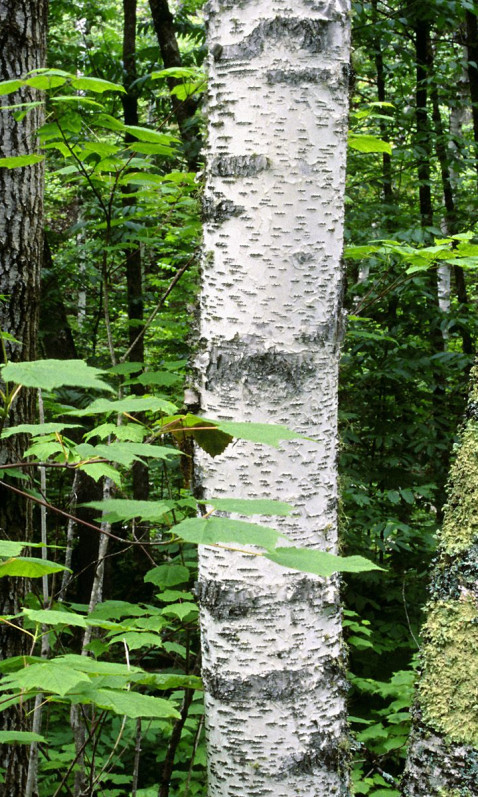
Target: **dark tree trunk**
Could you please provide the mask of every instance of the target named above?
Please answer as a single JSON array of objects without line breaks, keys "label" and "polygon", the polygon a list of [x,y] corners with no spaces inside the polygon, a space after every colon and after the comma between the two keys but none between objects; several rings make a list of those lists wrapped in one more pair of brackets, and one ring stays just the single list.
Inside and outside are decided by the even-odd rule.
[{"label": "dark tree trunk", "polygon": [[[380,34],[379,30],[373,41],[376,72],[377,96],[379,102],[386,102],[385,72],[383,54]],[[382,184],[383,198],[386,205],[392,207],[394,203],[392,180],[391,155],[384,152],[382,156]],[[389,140],[386,124],[384,120],[380,120],[380,135],[383,140],[388,142]],[[372,4],[374,25],[378,26],[377,4],[377,0],[373,0]]]},{"label": "dark tree trunk", "polygon": [[[143,283],[141,250],[139,246],[127,247],[125,252],[127,287],[127,305],[129,328],[129,361],[144,363],[144,335],[139,336],[144,320]],[[138,125],[138,95],[133,85],[137,77],[136,66],[136,22],[137,4],[136,0],[123,0],[124,22],[123,43],[124,85],[127,93],[122,95],[125,125]],[[135,462],[132,467],[133,497],[137,500],[147,500],[149,496],[149,478],[148,467],[140,462]],[[125,196],[123,202],[126,212],[137,204],[131,186],[126,186]],[[143,395],[145,391],[141,384],[132,385],[132,392],[137,395]],[[134,137],[128,134],[125,139],[127,143],[133,141]]]},{"label": "dark tree trunk", "polygon": [[467,57],[467,66],[470,91],[472,116],[475,147],[475,164],[478,173],[478,21],[476,13],[468,10],[466,12],[466,35]]},{"label": "dark tree trunk", "polygon": [[[169,7],[167,0],[149,0],[150,9],[163,63],[165,68],[182,67],[182,61],[174,28],[174,19]],[[196,118],[195,120],[196,103],[195,99],[179,100],[175,95],[171,93],[171,104],[180,132],[189,169],[197,172],[199,165],[198,156],[201,146],[201,141]],[[180,81],[174,78],[168,78],[168,84],[170,92]]]},{"label": "dark tree trunk", "polygon": [[[27,167],[0,170],[0,294],[5,298],[0,301],[0,332],[8,333],[19,342],[3,340],[2,360],[30,360],[36,357],[40,288],[40,274],[43,251],[43,169],[41,164]],[[0,0],[0,80],[13,79],[45,64],[48,0]],[[42,120],[41,109],[34,109],[18,124],[10,111],[2,109],[6,106],[35,99],[33,90],[23,89],[15,94],[0,98],[0,157],[9,157],[32,153],[35,149],[35,132]],[[5,488],[0,486],[0,535],[10,539],[29,540],[32,531],[31,508]],[[0,746],[0,763],[5,769],[3,793],[11,797],[24,797],[28,763],[28,747],[21,745]],[[0,614],[18,613],[29,584],[22,579],[2,578],[0,582]],[[22,390],[2,424],[14,425],[35,420],[35,395],[30,391]],[[0,628],[0,658],[21,654],[26,651],[25,635],[2,624]],[[0,713],[0,729],[25,729],[28,723],[24,705]],[[26,440],[14,435],[0,445],[0,462],[18,461],[22,456]]]},{"label": "dark tree trunk", "polygon": [[431,144],[427,106],[429,63],[429,22],[424,20],[416,20],[415,25],[416,80],[416,134],[415,143],[417,154],[417,165],[419,185],[419,194],[420,214],[422,227],[430,227],[433,222],[433,211],[430,178]]}]

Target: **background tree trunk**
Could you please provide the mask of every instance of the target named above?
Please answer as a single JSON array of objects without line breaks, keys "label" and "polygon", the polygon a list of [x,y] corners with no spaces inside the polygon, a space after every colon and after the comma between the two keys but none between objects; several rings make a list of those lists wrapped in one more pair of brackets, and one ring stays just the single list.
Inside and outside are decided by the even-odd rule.
[{"label": "background tree trunk", "polygon": [[[0,168],[0,296],[0,331],[14,337],[19,343],[4,340],[5,356],[13,360],[31,360],[36,354],[41,265],[43,250],[43,166],[37,165],[14,169]],[[47,16],[48,0],[0,0],[0,81],[22,76],[45,63]],[[11,111],[1,109],[5,106],[32,100],[34,91],[27,89],[0,98],[0,157],[20,156],[35,151],[35,133],[42,119],[41,107],[30,111],[20,123],[15,122]],[[6,488],[0,487],[0,534],[11,539],[29,540],[31,532],[31,508],[25,501],[16,499]],[[6,769],[4,791],[10,797],[24,797],[28,764],[28,748],[24,746],[0,747],[0,763]],[[0,613],[9,615],[17,613],[28,586],[24,579],[2,578],[0,582]],[[4,424],[13,425],[34,420],[35,408],[33,391],[22,390]],[[2,624],[0,628],[0,658],[22,654],[25,648],[24,635]],[[0,444],[0,464],[21,459],[26,442],[17,435]],[[19,706],[0,714],[1,729],[24,729],[24,707]]]},{"label": "background tree trunk", "polygon": [[[212,461],[199,454],[198,475],[205,496],[269,497],[290,501],[297,509],[281,528],[298,545],[336,551],[336,417],[342,281],[341,267],[349,47],[347,2],[237,2],[213,0],[208,7],[210,81],[209,85],[205,247],[198,364],[203,377],[200,402],[207,417],[286,424],[317,442],[295,441],[278,451],[244,443]],[[201,607],[203,668],[209,752],[209,792],[212,797],[273,795],[277,797],[328,797],[348,794],[345,754],[344,666],[338,582],[286,571],[251,556],[205,548],[201,556],[198,592]]]},{"label": "background tree trunk", "polygon": [[458,794],[462,797],[472,797],[478,793],[478,658],[478,613],[477,606],[478,562],[478,523],[476,509],[478,503],[477,442],[476,429],[478,417],[478,369],[475,365],[471,372],[471,388],[465,422],[461,434],[460,447],[451,470],[443,525],[439,542],[439,556],[432,578],[426,623],[423,630],[424,642],[421,652],[421,670],[413,719],[412,734],[401,792],[407,797],[439,797]]}]

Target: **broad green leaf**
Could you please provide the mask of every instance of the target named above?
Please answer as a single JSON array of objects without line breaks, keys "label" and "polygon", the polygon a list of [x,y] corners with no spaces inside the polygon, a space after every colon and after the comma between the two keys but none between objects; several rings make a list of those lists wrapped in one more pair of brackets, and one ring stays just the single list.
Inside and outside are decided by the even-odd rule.
[{"label": "broad green leaf", "polygon": [[171,703],[164,699],[141,694],[130,691],[119,691],[103,689],[99,689],[94,694],[94,702],[101,708],[109,709],[118,714],[133,718],[145,717],[158,718],[180,718],[179,712],[175,709]]},{"label": "broad green leaf", "polygon": [[141,668],[117,662],[109,662],[99,661],[90,657],[82,656],[78,654],[67,654],[55,658],[55,662],[66,665],[75,669],[84,671],[89,674],[98,676],[103,675],[131,675],[137,673],[141,674],[144,672]]},{"label": "broad green leaf", "polygon": [[15,92],[24,85],[22,80],[9,80],[0,82],[0,96]]},{"label": "broad green leaf", "polygon": [[38,424],[21,424],[13,427],[9,427],[3,430],[0,436],[3,439],[15,434],[30,434],[34,436],[47,434],[60,433],[66,429],[76,428],[80,428],[78,424],[70,424],[51,422],[52,423]]},{"label": "broad green leaf", "polygon": [[188,582],[190,575],[188,568],[182,565],[170,564],[165,565],[160,565],[147,572],[143,579],[147,583],[151,583],[162,589],[169,587],[174,586]]},{"label": "broad green leaf", "polygon": [[93,429],[83,437],[86,442],[95,437],[103,440],[109,437],[115,437],[119,440],[140,443],[148,433],[147,429],[138,423],[124,423],[119,426],[115,423],[107,422]]},{"label": "broad green leaf", "polygon": [[144,501],[125,499],[105,499],[107,500],[90,502],[84,505],[91,507],[104,513],[104,518],[111,522],[124,521],[128,521],[137,518],[151,522],[160,521],[167,513],[171,511],[171,506],[168,502],[154,501]]},{"label": "broad green leaf", "polygon": [[173,527],[172,531],[186,542],[208,545],[215,544],[253,545],[272,550],[280,539],[287,539],[285,536],[270,528],[247,522],[212,516],[208,518],[192,518],[184,520]]},{"label": "broad green leaf", "polygon": [[355,573],[383,569],[374,563],[360,556],[341,557],[325,552],[311,549],[288,547],[286,548],[278,548],[265,554],[266,558],[284,567],[317,575],[323,577],[328,577],[337,572],[350,572]]},{"label": "broad green leaf", "polygon": [[75,89],[91,91],[97,93],[102,93],[106,91],[115,91],[123,93],[127,93],[126,92],[123,86],[112,82],[94,77],[76,77],[71,80],[72,85]]},{"label": "broad green leaf", "polygon": [[8,731],[0,731],[0,744],[4,744],[19,743],[23,744],[42,743],[46,743],[46,738],[37,733],[31,732],[26,732],[12,730]]},{"label": "broad green leaf", "polygon": [[48,692],[62,696],[82,682],[89,682],[89,677],[82,672],[51,660],[42,664],[33,664],[13,674],[5,675],[2,681],[2,688],[31,689]]},{"label": "broad green leaf", "polygon": [[135,136],[139,141],[162,144],[168,146],[180,143],[178,139],[174,137],[152,129],[138,126],[126,125],[124,128],[125,132]]},{"label": "broad green leaf", "polygon": [[154,71],[151,75],[151,79],[153,80],[170,78],[170,77],[179,79],[184,78],[190,78],[194,77],[197,72],[197,70],[193,68],[181,67],[171,67],[158,71]]},{"label": "broad green leaf", "polygon": [[178,99],[183,101],[192,96],[197,92],[202,90],[204,88],[205,82],[203,79],[198,81],[185,83],[177,85],[172,88],[170,93],[176,96]]},{"label": "broad green leaf", "polygon": [[182,380],[182,376],[172,373],[169,371],[164,371],[160,372],[147,372],[142,374],[133,381],[145,385],[151,385],[166,386],[168,387]]},{"label": "broad green leaf", "polygon": [[282,440],[303,439],[307,439],[302,435],[297,433],[282,425],[261,423],[256,423],[225,421],[213,421],[216,427],[234,438],[265,444],[278,448]]},{"label": "broad green leaf", "polygon": [[73,96],[69,95],[57,95],[49,98],[50,103],[67,104],[78,104],[85,105],[99,109],[103,109],[103,105],[89,97],[78,95]]},{"label": "broad green leaf", "polygon": [[116,619],[127,616],[137,616],[139,617],[151,614],[151,610],[143,608],[141,606],[124,601],[113,600],[109,600],[101,603],[96,606],[93,612],[90,613],[89,618],[90,620],[97,619]]},{"label": "broad green leaf", "polygon": [[375,136],[370,135],[350,133],[349,136],[348,143],[351,148],[364,153],[379,153],[384,152],[392,155],[392,145],[388,142],[382,140]]},{"label": "broad green leaf", "polygon": [[154,685],[157,689],[162,689],[166,690],[182,688],[190,688],[198,690],[203,690],[203,685],[201,680],[198,676],[163,673],[147,673],[143,679],[135,678],[135,683],[142,683],[150,685]]},{"label": "broad green leaf", "polygon": [[3,367],[2,378],[6,381],[24,385],[28,387],[40,388],[50,391],[63,386],[73,386],[113,392],[112,388],[99,377],[104,373],[99,369],[89,366],[83,360],[60,360],[48,359],[28,362],[9,363]]},{"label": "broad green leaf", "polygon": [[162,639],[160,634],[155,634],[147,631],[143,632],[139,631],[130,631],[116,635],[110,639],[110,643],[126,643],[129,650],[137,650],[143,647],[153,647],[158,648],[162,647]]},{"label": "broad green leaf", "polygon": [[99,399],[90,404],[86,409],[69,411],[67,414],[81,417],[91,415],[106,413],[126,413],[130,414],[150,411],[153,412],[161,412],[170,414],[176,411],[176,406],[169,401],[158,397],[138,397],[135,396],[117,400]]},{"label": "broad green leaf", "polygon": [[357,259],[359,260],[380,251],[380,247],[371,245],[354,246],[352,245],[345,247],[344,256],[349,259]]},{"label": "broad green leaf", "polygon": [[51,610],[47,609],[37,610],[26,608],[23,611],[23,615],[27,617],[32,621],[36,623],[55,626],[58,625],[62,625],[75,626],[83,628],[87,628],[86,618],[83,616],[75,613]]},{"label": "broad green leaf", "polygon": [[119,487],[121,487],[121,477],[118,471],[114,467],[107,463],[88,463],[77,466],[95,481],[95,482],[104,477],[111,479],[111,481]]},{"label": "broad green leaf", "polygon": [[23,549],[28,543],[0,539],[0,557],[15,557],[20,556]]},{"label": "broad green leaf", "polygon": [[28,154],[29,155],[13,156],[0,158],[0,167],[4,167],[9,169],[29,166],[37,164],[44,160],[44,155]]},{"label": "broad green leaf", "polygon": [[287,503],[269,499],[247,499],[225,498],[209,498],[204,501],[198,501],[221,511],[230,512],[246,515],[255,515],[284,516],[288,515],[293,511],[294,507]]},{"label": "broad green leaf", "polygon": [[35,578],[69,569],[61,565],[50,561],[32,557],[24,558],[19,557],[0,563],[0,577],[11,576],[30,578]]},{"label": "broad green leaf", "polygon": [[87,443],[81,444],[76,447],[77,452],[83,459],[97,457],[106,459],[128,467],[135,461],[142,461],[142,458],[152,458],[166,460],[175,457],[180,456],[181,452],[176,449],[163,446],[143,443],[129,442],[113,442],[109,444],[99,444],[94,446]]},{"label": "broad green leaf", "polygon": [[59,87],[66,83],[65,77],[50,74],[46,75],[44,74],[29,78],[25,82],[25,84],[33,88],[41,90],[47,90]]},{"label": "broad green leaf", "polygon": [[162,610],[162,614],[166,616],[172,616],[177,617],[180,621],[184,621],[185,617],[189,617],[192,615],[197,615],[198,611],[198,606],[194,603],[186,602],[168,605]]}]

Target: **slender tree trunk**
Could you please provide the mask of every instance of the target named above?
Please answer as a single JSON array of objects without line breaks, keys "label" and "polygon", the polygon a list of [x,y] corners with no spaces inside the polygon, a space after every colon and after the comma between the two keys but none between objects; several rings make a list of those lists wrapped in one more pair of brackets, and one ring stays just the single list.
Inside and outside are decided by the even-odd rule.
[{"label": "slender tree trunk", "polygon": [[[378,17],[377,8],[378,0],[372,0],[373,20],[378,32],[374,40],[374,56],[376,72],[377,98],[379,102],[386,102],[385,72],[382,45],[380,31],[378,28]],[[391,154],[384,152],[382,156],[382,190],[384,203],[388,206],[387,210],[391,209],[394,205],[394,201],[392,181]],[[380,120],[380,135],[383,140],[389,142],[389,137],[386,124],[384,120]]]},{"label": "slender tree trunk", "polygon": [[[41,163],[33,166],[13,169],[0,168],[0,318],[0,333],[8,333],[18,341],[1,340],[4,347],[2,359],[23,360],[33,359],[36,353],[41,266],[43,246],[42,212],[43,208],[43,169]],[[0,81],[23,76],[32,69],[44,66],[46,42],[47,0],[0,0]],[[42,120],[42,111],[38,108],[28,113],[20,123],[15,122],[11,111],[3,110],[5,106],[33,99],[33,90],[24,90],[0,98],[0,157],[18,156],[36,151],[35,132]],[[0,534],[11,539],[28,540],[31,534],[31,511],[24,502],[16,500],[6,489],[0,487]],[[28,767],[28,747],[20,745],[0,746],[0,765],[6,769],[3,792],[11,797],[24,797]],[[17,614],[28,587],[26,580],[2,578],[0,582],[0,614]],[[32,391],[22,390],[3,424],[13,425],[34,420],[36,399]],[[1,623],[0,632],[0,659],[25,652],[25,636]],[[0,714],[0,729],[27,729],[28,723],[23,707],[17,706]],[[17,435],[0,444],[0,464],[22,458],[25,441]]]},{"label": "slender tree trunk", "polygon": [[[284,423],[315,440],[286,443],[280,451],[243,442],[213,461],[199,454],[198,477],[205,495],[268,497],[290,501],[297,509],[280,527],[297,545],[334,551],[337,547],[336,427],[338,362],[341,320],[343,207],[349,50],[348,3],[337,0],[325,6],[305,0],[237,3],[230,0],[212,0],[208,7],[209,49],[209,120],[202,299],[198,364],[202,373],[201,402],[206,417]],[[202,647],[209,760],[209,796],[329,797],[348,794],[344,694],[345,684],[338,583],[286,571],[244,554],[205,548],[201,551],[198,593],[201,609]]]},{"label": "slender tree trunk", "polygon": [[476,599],[478,578],[478,524],[476,508],[478,504],[478,440],[476,431],[478,420],[478,369],[476,365],[471,372],[471,387],[465,422],[461,432],[460,444],[450,475],[443,527],[439,540],[438,557],[431,583],[430,600],[426,609],[426,621],[423,631],[424,642],[421,652],[421,669],[414,712],[412,733],[401,793],[407,797],[474,797],[478,792],[478,612]]},{"label": "slender tree trunk", "polygon": [[[125,250],[129,333],[128,348],[131,348],[129,359],[133,362],[144,363],[144,336],[138,334],[144,321],[142,257],[140,245],[130,246]],[[136,66],[136,40],[137,6],[136,0],[123,0],[124,25],[123,34],[123,61],[125,73],[124,78],[126,93],[122,96],[125,125],[139,125],[137,92],[133,84],[137,77]],[[147,500],[149,495],[149,467],[142,462],[135,462],[132,467],[133,497],[137,500]],[[126,213],[136,206],[136,202],[131,185],[126,187],[123,203]],[[137,395],[143,395],[145,391],[141,384],[132,385],[132,392]],[[128,144],[135,139],[128,133],[125,140]]]},{"label": "slender tree trunk", "polygon": [[476,9],[473,11],[467,10],[465,15],[466,31],[467,64],[470,93],[473,128],[475,148],[475,164],[478,172],[478,22]]},{"label": "slender tree trunk", "polygon": [[[174,28],[174,19],[168,4],[168,0],[149,0],[150,9],[163,63],[165,68],[182,67],[182,61]],[[179,100],[175,95],[171,93],[171,104],[180,132],[189,169],[196,172],[199,166],[198,156],[202,144],[197,120],[195,114],[197,105],[194,97],[186,100]],[[180,81],[172,77],[167,80],[170,92]]]},{"label": "slender tree trunk", "polygon": [[[440,168],[445,209],[445,222],[447,234],[454,234],[456,230],[456,212],[448,151],[441,115],[437,84],[434,73],[434,56],[431,41],[429,41],[429,69],[430,91],[432,106],[432,115],[435,131],[435,149]],[[457,296],[459,304],[466,310],[468,303],[468,298],[463,268],[455,264],[453,268]],[[472,355],[474,348],[474,344],[468,328],[464,326],[460,328],[462,340],[462,348],[464,353]],[[449,264],[443,264],[444,268]],[[448,276],[447,282],[451,281]]]},{"label": "slender tree trunk", "polygon": [[416,132],[415,143],[417,151],[417,158],[419,189],[419,198],[421,222],[424,228],[432,226],[433,221],[433,214],[430,165],[432,152],[427,106],[429,65],[429,48],[430,26],[427,20],[417,20],[415,24],[416,81]]}]

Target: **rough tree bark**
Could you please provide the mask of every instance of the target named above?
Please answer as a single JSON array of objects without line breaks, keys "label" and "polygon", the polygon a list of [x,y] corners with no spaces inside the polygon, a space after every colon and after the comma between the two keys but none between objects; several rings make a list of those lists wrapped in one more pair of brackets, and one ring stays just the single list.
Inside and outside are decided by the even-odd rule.
[{"label": "rough tree bark", "polygon": [[413,718],[413,728],[401,793],[407,797],[472,797],[478,793],[478,587],[478,523],[476,509],[478,502],[478,368],[476,364],[471,373],[471,390],[458,451],[451,470],[442,531],[440,536],[437,562],[432,576],[430,594],[423,634],[424,641],[421,653],[421,669]]},{"label": "rough tree bark", "polygon": [[[336,551],[336,439],[337,371],[341,324],[343,195],[345,173],[349,41],[348,0],[241,0],[211,0],[207,7],[209,50],[208,152],[206,174],[203,281],[198,362],[201,406],[207,417],[284,424],[315,439],[289,443],[279,451],[243,442],[212,461],[198,454],[198,479],[205,496],[271,497],[290,501],[297,509],[281,528],[299,546]],[[338,583],[287,571],[251,556],[208,548],[201,553],[198,593],[201,609],[203,671],[206,700],[210,797],[329,797],[348,794],[343,661]]]},{"label": "rough tree bark", "polygon": [[[4,355],[13,360],[34,359],[36,352],[41,265],[43,249],[42,213],[43,189],[43,167],[38,165],[14,169],[0,168],[0,300],[0,331],[14,337],[19,343],[4,339]],[[16,78],[45,64],[47,13],[48,0],[0,0],[0,81]],[[35,151],[35,132],[41,121],[42,111],[38,108],[28,113],[20,124],[15,122],[11,111],[3,110],[4,106],[33,99],[33,92],[29,89],[0,97],[0,157],[20,156]],[[24,502],[16,500],[5,488],[0,487],[0,535],[13,539],[28,539],[31,532],[31,512]],[[6,769],[3,788],[10,797],[24,797],[28,764],[28,749],[24,746],[0,747],[0,765]],[[0,579],[0,613],[16,614],[28,585],[21,579]],[[12,425],[33,420],[35,409],[32,391],[22,390],[3,424]],[[0,658],[21,654],[24,650],[24,636],[2,623],[0,630]],[[17,461],[22,457],[25,440],[13,436],[0,445],[0,462]],[[11,727],[22,728],[25,721],[22,706],[0,714],[0,726],[3,730]]]}]

